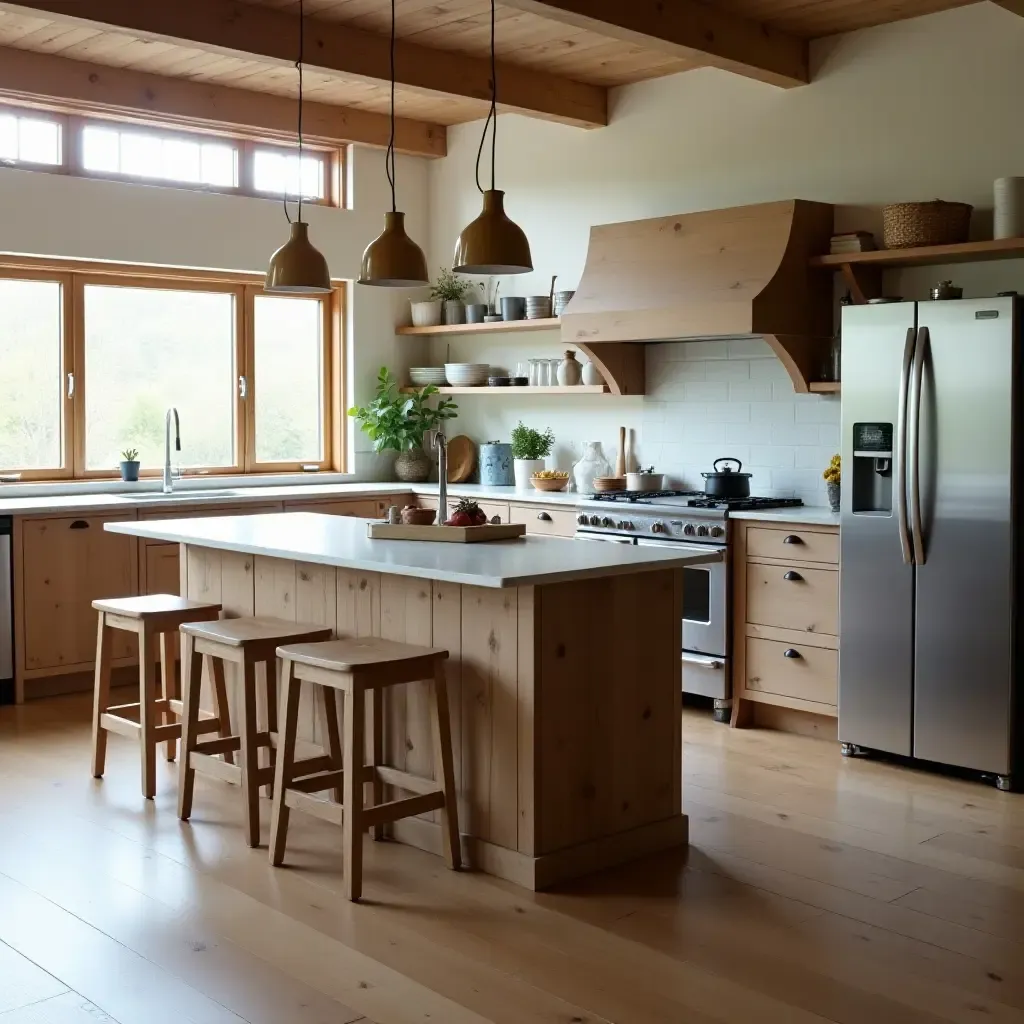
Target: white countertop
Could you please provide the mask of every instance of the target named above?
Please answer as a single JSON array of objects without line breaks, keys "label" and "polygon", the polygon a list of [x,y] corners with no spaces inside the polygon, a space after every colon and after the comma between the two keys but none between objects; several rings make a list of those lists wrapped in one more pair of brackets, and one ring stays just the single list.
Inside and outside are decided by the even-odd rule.
[{"label": "white countertop", "polygon": [[676,553],[670,548],[584,543],[571,540],[531,536],[517,540],[472,544],[375,540],[367,538],[367,520],[303,512],[106,523],[106,530],[152,539],[380,573],[418,577],[491,588],[545,584],[682,567],[720,558],[716,551]]},{"label": "white countertop", "polygon": [[[321,483],[304,483],[249,486],[233,486],[227,481],[216,488],[179,485],[171,495],[160,495],[158,481],[147,480],[138,485],[116,485],[116,490],[100,492],[76,491],[74,484],[68,485],[66,492],[41,495],[27,493],[5,498],[0,484],[0,515],[30,515],[84,512],[101,513],[133,509],[199,506],[208,504],[233,505],[258,502],[309,501],[409,494],[437,495],[438,484],[407,484],[399,482]],[[486,487],[470,484],[449,484],[449,497],[469,496],[481,500],[537,503],[574,507],[581,496],[575,493],[519,491],[512,487]]]},{"label": "white countertop", "polygon": [[758,520],[774,522],[789,522],[797,524],[840,527],[840,517],[838,513],[833,513],[828,506],[803,506],[758,511],[731,512],[729,518],[733,520]]}]

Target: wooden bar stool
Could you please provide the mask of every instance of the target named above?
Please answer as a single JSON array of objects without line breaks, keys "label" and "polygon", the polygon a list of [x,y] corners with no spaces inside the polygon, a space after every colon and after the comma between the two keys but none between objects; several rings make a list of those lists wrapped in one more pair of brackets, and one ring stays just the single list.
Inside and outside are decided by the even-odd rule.
[{"label": "wooden bar stool", "polygon": [[[345,896],[358,901],[362,887],[362,833],[370,828],[379,839],[385,824],[440,808],[446,863],[455,871],[461,863],[449,712],[443,662],[448,656],[447,650],[414,646],[373,637],[281,646],[276,653],[282,660],[282,702],[285,723],[280,735],[273,795],[270,858],[275,867],[283,863],[290,809],[300,810],[343,826]],[[437,779],[426,779],[382,764],[382,690],[388,686],[432,679],[432,725]],[[338,689],[344,692],[344,741],[339,752],[337,728],[324,728],[329,763],[327,770],[320,770],[318,758],[295,761],[295,753],[301,681],[313,683],[326,694]],[[365,694],[371,693],[371,746],[368,765],[365,747]],[[417,795],[382,803],[384,783]],[[364,783],[372,783],[374,806],[364,807]],[[311,794],[331,789],[335,802],[318,799]]]},{"label": "wooden bar stool", "polygon": [[[182,624],[185,647],[183,654],[184,705],[178,812],[183,821],[191,816],[195,771],[241,786],[244,795],[246,839],[251,848],[260,845],[259,786],[271,787],[274,775],[274,751],[277,741],[276,649],[280,644],[322,641],[332,637],[331,628],[262,617],[245,617]],[[199,741],[205,725],[200,719],[201,680],[204,660],[208,668],[207,677],[213,679],[219,714],[223,706],[223,663],[241,666],[240,732],[236,734],[222,732],[219,739]],[[264,693],[257,693],[257,665],[264,664],[266,675]],[[260,751],[269,750],[269,767],[260,767]],[[241,766],[233,764],[233,752],[241,751]]]},{"label": "wooden bar stool", "polygon": [[[103,776],[105,765],[107,731],[140,738],[142,758],[142,790],[145,798],[152,799],[155,793],[156,745],[166,740],[168,762],[175,759],[176,740],[181,736],[181,702],[177,700],[172,640],[177,638],[179,627],[185,622],[213,620],[219,617],[222,605],[189,600],[173,595],[160,594],[93,601],[92,606],[98,613],[97,646],[94,689],[92,774],[96,779]],[[110,706],[110,688],[112,631],[116,629],[137,633],[139,649],[139,701]],[[158,696],[155,671],[157,654],[161,662],[162,694]],[[162,716],[163,724],[157,725],[158,716]],[[127,713],[134,713],[138,719],[128,717]]]}]

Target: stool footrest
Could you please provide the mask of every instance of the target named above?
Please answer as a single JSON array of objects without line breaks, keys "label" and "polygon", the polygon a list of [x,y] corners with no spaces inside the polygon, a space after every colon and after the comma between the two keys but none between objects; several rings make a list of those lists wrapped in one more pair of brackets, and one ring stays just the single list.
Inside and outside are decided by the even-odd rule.
[{"label": "stool footrest", "polygon": [[435,792],[386,803],[363,809],[360,815],[360,828],[367,829],[442,808],[445,802],[443,790],[436,790]]},{"label": "stool footrest", "polygon": [[122,735],[135,738],[141,730],[141,726],[139,722],[112,713],[106,712],[100,715],[100,725],[102,729]]},{"label": "stool footrest", "polygon": [[295,766],[297,772],[305,777],[295,778],[287,784],[288,789],[304,793],[315,793],[330,789],[340,788],[343,784],[344,772],[340,770],[321,772],[314,774],[305,774],[301,763]]},{"label": "stool footrest", "polygon": [[197,744],[193,749],[194,753],[198,753],[211,756],[219,754],[232,753],[240,750],[241,744],[240,736],[230,736],[218,739],[203,741]]},{"label": "stool footrest", "polygon": [[157,743],[180,739],[181,735],[181,725],[177,723],[159,725],[154,727],[154,738]]},{"label": "stool footrest", "polygon": [[[110,706],[104,709],[105,713],[113,714],[121,717],[125,717],[125,712],[133,711],[138,712],[141,706],[139,701],[134,702]],[[163,712],[174,711],[170,705],[170,701],[166,699],[156,699],[152,702],[152,706],[155,711]]]},{"label": "stool footrest", "polygon": [[[242,767],[222,761],[216,757],[193,750],[191,754],[190,762],[192,769],[201,774],[207,775],[235,785],[240,785],[242,780]],[[274,769],[270,767],[263,767],[254,772],[252,778],[252,785],[257,787],[272,785],[274,780]]]},{"label": "stool footrest", "polygon": [[421,794],[434,793],[438,791],[438,784],[435,780],[417,776],[389,766],[368,766],[366,770],[368,776],[367,781],[373,781],[375,777],[384,783],[406,791]]},{"label": "stool footrest", "polygon": [[292,808],[337,825],[343,824],[344,814],[343,805],[325,800],[289,787],[284,794],[284,803],[290,808]]}]

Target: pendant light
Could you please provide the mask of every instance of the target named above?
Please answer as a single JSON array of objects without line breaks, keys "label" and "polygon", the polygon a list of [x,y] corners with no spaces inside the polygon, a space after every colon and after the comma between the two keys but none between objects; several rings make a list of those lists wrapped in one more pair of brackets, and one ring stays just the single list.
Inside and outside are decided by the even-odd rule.
[{"label": "pendant light", "polygon": [[391,191],[392,207],[385,215],[385,229],[364,251],[358,283],[366,285],[398,287],[414,287],[429,284],[425,257],[420,247],[407,236],[404,225],[404,213],[397,210],[396,200],[395,139],[395,44],[395,0],[391,0],[390,71],[390,134],[385,163],[387,176]]},{"label": "pendant light", "polygon": [[312,295],[330,293],[332,289],[327,263],[323,255],[310,243],[307,224],[302,220],[303,84],[304,40],[304,1],[300,0],[299,39],[299,52],[296,64],[299,78],[298,103],[298,156],[299,178],[297,219],[292,221],[288,211],[287,185],[284,198],[285,215],[290,225],[290,236],[288,241],[271,256],[264,287],[267,292],[297,295]]},{"label": "pendant light", "polygon": [[[533,267],[529,244],[525,234],[520,227],[506,216],[503,206],[504,192],[495,188],[496,138],[497,117],[496,113],[497,83],[495,46],[495,1],[491,0],[491,105],[482,135],[476,161],[476,184],[483,197],[482,213],[462,231],[456,245],[453,266],[455,272],[466,274],[491,275],[509,275],[531,272]],[[485,192],[480,183],[480,160],[489,125],[491,129],[491,188]]]}]

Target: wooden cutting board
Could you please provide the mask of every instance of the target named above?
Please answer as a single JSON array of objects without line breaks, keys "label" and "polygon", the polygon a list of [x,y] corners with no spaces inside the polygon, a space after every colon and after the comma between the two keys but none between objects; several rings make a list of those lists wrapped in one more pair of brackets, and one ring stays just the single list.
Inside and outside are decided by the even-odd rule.
[{"label": "wooden cutting board", "polygon": [[447,441],[447,483],[460,483],[468,481],[476,468],[477,448],[474,442],[468,437],[464,435],[458,435]]},{"label": "wooden cutting board", "polygon": [[373,539],[386,539],[456,543],[472,543],[514,539],[524,536],[526,532],[526,524],[491,524],[467,527],[453,527],[433,525],[428,526],[379,523],[374,522],[368,525],[368,538]]}]

